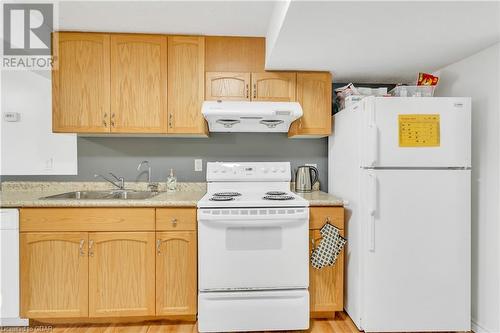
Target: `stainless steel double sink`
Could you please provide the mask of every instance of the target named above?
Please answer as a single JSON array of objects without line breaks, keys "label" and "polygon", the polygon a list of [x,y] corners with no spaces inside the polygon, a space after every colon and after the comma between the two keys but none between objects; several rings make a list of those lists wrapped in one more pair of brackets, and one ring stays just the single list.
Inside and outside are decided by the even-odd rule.
[{"label": "stainless steel double sink", "polygon": [[88,200],[114,200],[118,199],[129,200],[139,200],[148,199],[154,197],[160,193],[158,192],[145,191],[123,190],[110,190],[106,191],[77,191],[64,193],[45,197],[41,199],[65,199]]}]

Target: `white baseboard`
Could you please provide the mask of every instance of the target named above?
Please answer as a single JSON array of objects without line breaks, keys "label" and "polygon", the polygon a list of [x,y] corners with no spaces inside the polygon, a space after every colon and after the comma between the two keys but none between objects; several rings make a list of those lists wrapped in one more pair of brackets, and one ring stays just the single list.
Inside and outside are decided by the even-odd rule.
[{"label": "white baseboard", "polygon": [[[14,318],[0,318],[0,328],[2,327],[21,326],[19,327],[29,326],[29,321],[28,319]],[[0,331],[2,331],[1,328]]]},{"label": "white baseboard", "polygon": [[474,320],[472,320],[471,323],[472,331],[475,333],[498,333],[500,332],[496,332],[478,323]]}]

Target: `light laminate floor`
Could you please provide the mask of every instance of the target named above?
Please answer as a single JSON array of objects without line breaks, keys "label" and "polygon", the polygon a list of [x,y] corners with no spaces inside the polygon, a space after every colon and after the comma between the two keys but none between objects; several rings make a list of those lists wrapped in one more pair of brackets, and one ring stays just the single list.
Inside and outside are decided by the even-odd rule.
[{"label": "light laminate floor", "polygon": [[[196,323],[168,322],[145,322],[147,323],[125,325],[121,324],[95,325],[56,325],[51,327],[39,326],[32,326],[30,330],[22,329],[7,330],[3,331],[0,327],[0,332],[14,332],[55,333],[198,333]],[[310,329],[303,332],[316,333],[359,333],[352,321],[345,313],[338,313],[334,319],[319,319],[311,320],[311,325]],[[296,333],[300,331],[289,331]]]},{"label": "light laminate floor", "polygon": [[[198,333],[196,323],[174,322],[147,322],[136,324],[119,324],[69,325],[39,326],[35,326],[28,328],[4,328],[0,327],[0,333],[9,332],[60,333]],[[304,333],[360,333],[350,318],[345,312],[335,314],[337,315],[332,319],[312,319],[310,329],[306,331],[302,331]],[[297,333],[301,331],[280,331],[282,333],[286,332]],[[277,331],[273,331],[268,333],[277,333]]]}]

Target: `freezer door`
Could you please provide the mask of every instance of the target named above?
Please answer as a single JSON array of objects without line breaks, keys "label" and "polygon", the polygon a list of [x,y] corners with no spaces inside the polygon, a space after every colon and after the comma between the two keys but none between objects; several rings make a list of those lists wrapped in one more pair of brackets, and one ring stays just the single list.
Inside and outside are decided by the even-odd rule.
[{"label": "freezer door", "polygon": [[363,172],[363,186],[366,190],[366,201],[362,223],[365,237],[363,262],[362,327],[367,332],[382,331],[386,332],[403,331],[470,331],[470,311],[470,170],[372,170]]},{"label": "freezer door", "polygon": [[401,98],[397,97],[389,98],[381,98],[369,97],[362,101],[364,109],[362,124],[362,167],[470,167],[471,161],[471,123],[470,98]]}]

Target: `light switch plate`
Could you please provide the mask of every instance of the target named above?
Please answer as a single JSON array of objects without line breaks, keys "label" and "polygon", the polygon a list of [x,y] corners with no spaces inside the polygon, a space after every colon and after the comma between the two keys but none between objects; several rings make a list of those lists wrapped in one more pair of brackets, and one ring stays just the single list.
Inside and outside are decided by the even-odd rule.
[{"label": "light switch plate", "polygon": [[19,122],[20,120],[20,113],[16,112],[5,112],[4,111],[3,116],[4,121],[9,122]]},{"label": "light switch plate", "polygon": [[195,159],[194,162],[194,171],[201,172],[203,170],[202,159]]}]

